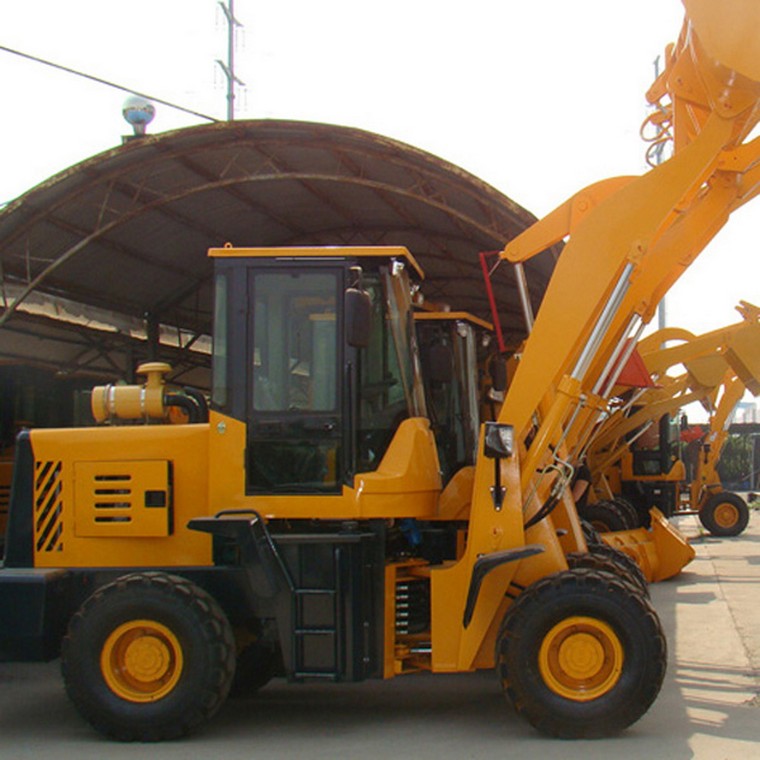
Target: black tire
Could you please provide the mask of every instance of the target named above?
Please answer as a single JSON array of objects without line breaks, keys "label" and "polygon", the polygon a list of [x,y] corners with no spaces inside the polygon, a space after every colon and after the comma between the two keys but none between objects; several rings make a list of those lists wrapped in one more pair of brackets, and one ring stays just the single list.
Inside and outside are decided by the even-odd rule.
[{"label": "black tire", "polygon": [[607,557],[627,572],[631,577],[635,578],[635,583],[637,586],[646,587],[648,596],[649,583],[643,571],[635,559],[631,557],[623,551],[605,543],[603,543],[598,546],[591,547],[589,550],[598,555]]},{"label": "black tire", "polygon": [[142,572],[124,576],[94,592],[72,619],[62,647],[62,672],[67,693],[83,717],[99,732],[116,740],[153,742],[181,737],[198,728],[217,712],[228,695],[235,668],[235,642],[230,625],[223,611],[209,594],[184,578],[160,572]]},{"label": "black tire", "polygon": [[600,501],[593,504],[586,505],[579,510],[579,516],[590,523],[599,533],[628,530],[632,527],[624,512],[617,505],[610,501]]},{"label": "black tire", "polygon": [[635,592],[650,596],[649,586],[644,575],[636,563],[629,557],[613,547],[604,544],[600,546],[590,546],[588,552],[571,553],[565,556],[570,569],[579,568],[588,568],[610,572],[629,584]]},{"label": "black tire", "polygon": [[749,521],[749,509],[744,499],[735,493],[723,491],[712,495],[705,501],[699,511],[699,519],[703,526],[713,535],[723,537],[729,537],[738,535],[746,529]]},{"label": "black tire", "polygon": [[581,527],[587,546],[603,545],[603,540],[599,533],[589,521],[581,518],[580,521]]},{"label": "black tire", "polygon": [[626,521],[629,526],[629,529],[634,529],[642,526],[642,520],[640,514],[632,503],[626,499],[620,496],[616,496],[612,499],[612,503],[619,508],[624,515]]},{"label": "black tire", "polygon": [[575,569],[547,576],[528,587],[507,611],[498,636],[496,654],[497,671],[504,690],[517,711],[542,733],[559,738],[597,738],[616,734],[638,720],[648,709],[660,691],[666,668],[666,642],[657,614],[646,598],[610,572],[587,569]]}]

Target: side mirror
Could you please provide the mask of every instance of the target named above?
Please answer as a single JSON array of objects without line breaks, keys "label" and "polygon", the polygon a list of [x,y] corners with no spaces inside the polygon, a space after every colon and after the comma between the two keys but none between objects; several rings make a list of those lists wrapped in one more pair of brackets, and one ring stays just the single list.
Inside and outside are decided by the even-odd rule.
[{"label": "side mirror", "polygon": [[514,429],[512,425],[493,422],[485,422],[484,454],[487,458],[496,459],[507,458],[511,457],[514,449]]},{"label": "side mirror", "polygon": [[484,457],[494,460],[494,484],[491,490],[493,504],[496,511],[500,511],[503,505],[506,490],[501,483],[501,470],[500,463],[501,459],[511,457],[514,449],[514,430],[513,425],[487,421],[484,425]]},{"label": "side mirror", "polygon": [[366,291],[355,288],[349,288],[345,291],[344,298],[345,332],[348,345],[355,348],[366,348],[369,344],[371,329],[371,300],[369,295]]}]

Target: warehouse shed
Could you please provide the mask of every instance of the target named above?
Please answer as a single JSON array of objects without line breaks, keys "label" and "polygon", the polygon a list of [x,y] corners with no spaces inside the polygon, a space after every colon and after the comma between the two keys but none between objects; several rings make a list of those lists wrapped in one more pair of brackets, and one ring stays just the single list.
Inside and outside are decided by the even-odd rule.
[{"label": "warehouse shed", "polygon": [[[172,380],[204,388],[209,382],[212,268],[206,249],[229,243],[240,246],[361,245],[405,245],[427,273],[423,288],[425,298],[491,319],[478,253],[498,250],[535,220],[528,211],[475,176],[426,152],[391,139],[357,129],[324,124],[273,120],[214,123],[133,139],[59,173],[7,205],[0,213],[0,260],[3,290],[0,317],[0,365],[53,374],[59,380],[134,379],[134,367],[143,359],[161,359],[173,364]],[[525,334],[512,268],[504,263],[495,274],[494,286],[507,342],[515,346]],[[534,308],[538,307],[553,267],[554,254],[549,251],[527,262],[526,273]]]}]

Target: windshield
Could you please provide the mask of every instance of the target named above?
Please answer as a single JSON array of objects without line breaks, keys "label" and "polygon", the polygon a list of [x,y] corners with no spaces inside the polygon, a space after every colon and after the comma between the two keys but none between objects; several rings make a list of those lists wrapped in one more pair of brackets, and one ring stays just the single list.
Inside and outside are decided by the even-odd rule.
[{"label": "windshield", "polygon": [[[439,319],[419,319],[416,324],[421,348],[422,368],[427,398],[427,406],[445,480],[449,480],[460,468],[475,463],[479,420],[477,380],[478,376],[474,329],[464,321],[443,318]],[[450,366],[450,372],[442,372],[441,367],[442,362]]]},{"label": "windshield", "polygon": [[422,386],[416,340],[412,329],[411,288],[407,272],[396,265],[392,271],[385,269],[378,275],[369,274],[364,277],[363,286],[370,296],[372,313],[370,342],[368,346],[360,352],[357,433],[357,467],[359,471],[375,470],[400,423],[405,419],[415,416],[426,416],[424,393]]}]

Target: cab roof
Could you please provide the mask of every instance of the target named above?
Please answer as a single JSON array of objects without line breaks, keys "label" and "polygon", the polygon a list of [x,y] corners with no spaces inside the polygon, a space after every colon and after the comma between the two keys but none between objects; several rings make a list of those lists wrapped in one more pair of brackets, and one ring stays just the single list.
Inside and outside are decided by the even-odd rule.
[{"label": "cab roof", "polygon": [[229,245],[221,248],[210,248],[207,254],[213,258],[272,258],[281,260],[298,258],[311,259],[317,258],[326,259],[385,258],[405,261],[413,268],[419,279],[424,279],[424,272],[412,254],[404,246],[331,246],[309,247],[245,248],[240,248]]}]

